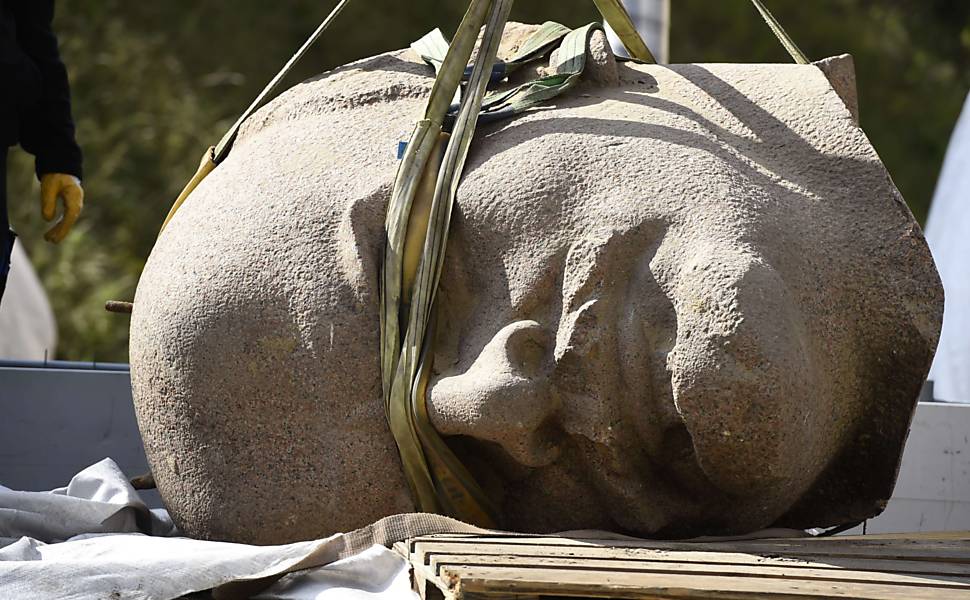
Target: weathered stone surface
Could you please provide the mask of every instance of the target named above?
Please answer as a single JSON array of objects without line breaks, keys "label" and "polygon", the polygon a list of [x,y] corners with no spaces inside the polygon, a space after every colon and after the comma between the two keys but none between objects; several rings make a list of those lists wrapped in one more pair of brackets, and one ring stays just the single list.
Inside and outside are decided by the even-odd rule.
[{"label": "weathered stone surface", "polygon": [[854,60],[848,53],[836,56],[830,57],[812,63],[823,71],[834,89],[842,99],[856,123],[859,124],[859,109]]},{"label": "weathered stone surface", "polygon": [[[912,408],[934,351],[942,315],[942,289],[921,232],[867,139],[819,68],[793,65],[624,65],[617,65],[618,85],[584,84],[540,110],[479,130],[461,186],[439,296],[439,332],[429,407],[434,422],[502,509],[502,526],[531,532],[600,527],[648,536],[740,532],[771,525],[823,526],[869,516],[889,497]],[[397,164],[395,150],[422,114],[431,71],[404,50],[366,59],[296,86],[248,120],[230,157],[204,181],[160,237],[139,283],[131,329],[132,381],[140,426],[158,487],[179,525],[190,535],[265,544],[321,536],[413,509],[383,413],[378,358],[378,277],[384,212]]]}]

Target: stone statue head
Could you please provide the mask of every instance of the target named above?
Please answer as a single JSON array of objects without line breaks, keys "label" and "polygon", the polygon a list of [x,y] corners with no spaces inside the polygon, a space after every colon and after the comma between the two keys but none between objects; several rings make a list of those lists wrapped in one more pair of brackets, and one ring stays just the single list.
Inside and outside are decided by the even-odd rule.
[{"label": "stone statue head", "polygon": [[[427,402],[433,424],[500,509],[500,527],[533,532],[595,528],[662,537],[744,532],[772,525],[803,527],[838,524],[875,515],[889,497],[912,410],[935,349],[942,316],[942,289],[921,232],[861,129],[820,68],[809,65],[615,65],[600,60],[601,73],[544,108],[478,130],[460,189],[438,295],[434,371]],[[414,509],[384,416],[379,361],[378,285],[385,209],[397,164],[395,151],[423,111],[433,74],[408,50],[356,62],[296,86],[247,121],[229,158],[202,183],[159,239],[139,284],[131,326],[132,387],[147,453],[164,500],[186,534],[262,544],[318,537]]]}]

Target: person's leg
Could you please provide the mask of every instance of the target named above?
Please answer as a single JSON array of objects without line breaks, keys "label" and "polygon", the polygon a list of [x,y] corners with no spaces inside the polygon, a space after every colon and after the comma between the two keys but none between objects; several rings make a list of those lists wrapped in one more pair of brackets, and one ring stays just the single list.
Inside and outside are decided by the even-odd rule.
[{"label": "person's leg", "polygon": [[6,200],[6,171],[7,151],[7,147],[0,147],[0,303],[5,289],[10,263],[10,255],[12,250],[15,237],[13,233],[9,228]]}]

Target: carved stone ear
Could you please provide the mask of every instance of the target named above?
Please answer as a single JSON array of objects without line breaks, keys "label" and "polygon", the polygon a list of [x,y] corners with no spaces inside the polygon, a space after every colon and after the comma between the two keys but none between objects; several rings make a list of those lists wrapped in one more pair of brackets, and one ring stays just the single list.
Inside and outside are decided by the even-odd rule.
[{"label": "carved stone ear", "polygon": [[849,53],[830,57],[811,63],[823,71],[833,88],[843,101],[852,116],[855,123],[859,125],[859,114],[857,84],[853,57]]},{"label": "carved stone ear", "polygon": [[377,277],[380,272],[384,241],[384,217],[388,200],[391,193],[391,185],[383,184],[367,195],[348,203],[343,211],[336,234],[335,248],[338,258],[338,266],[353,290],[357,300],[363,304],[376,301],[379,288]]}]

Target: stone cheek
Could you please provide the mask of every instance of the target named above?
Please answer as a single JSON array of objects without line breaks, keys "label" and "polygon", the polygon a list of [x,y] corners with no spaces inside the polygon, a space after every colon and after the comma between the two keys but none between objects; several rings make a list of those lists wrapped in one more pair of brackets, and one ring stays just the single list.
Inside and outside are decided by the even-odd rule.
[{"label": "stone cheek", "polygon": [[[610,86],[599,76],[545,108],[479,131],[463,180],[439,296],[439,328],[429,409],[436,425],[502,508],[502,526],[531,532],[603,527],[648,536],[740,532],[772,525],[828,525],[873,514],[891,489],[911,409],[935,349],[942,313],[942,290],[922,235],[867,141],[820,70],[808,65],[635,66],[623,63]],[[167,228],[150,257],[137,291],[131,331],[132,386],[146,449],[163,498],[184,532],[194,536],[257,543],[278,543],[354,529],[389,514],[413,510],[383,413],[378,364],[378,283],[384,212],[396,168],[395,150],[420,116],[431,79],[408,51],[363,60],[297,86],[257,113],[245,126],[230,158],[205,180]]]}]

